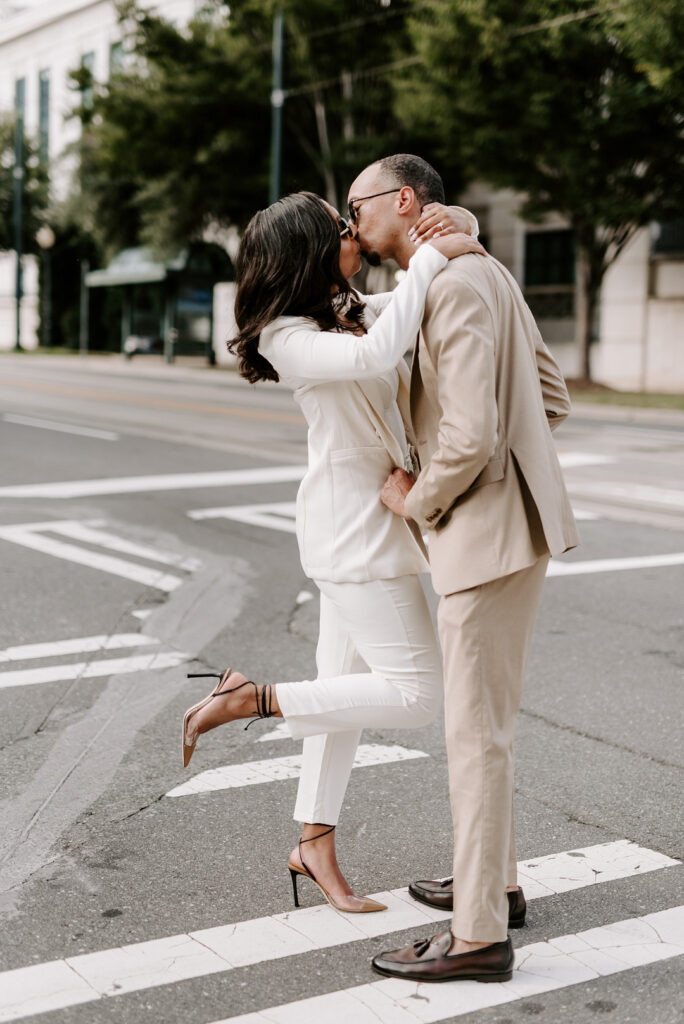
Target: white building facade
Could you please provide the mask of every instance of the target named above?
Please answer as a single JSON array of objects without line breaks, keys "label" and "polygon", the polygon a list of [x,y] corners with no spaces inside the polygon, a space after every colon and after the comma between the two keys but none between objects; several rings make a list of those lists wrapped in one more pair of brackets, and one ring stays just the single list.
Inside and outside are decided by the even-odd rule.
[{"label": "white building facade", "polygon": [[[49,164],[52,190],[56,198],[63,197],[68,186],[72,168],[66,155],[69,145],[79,138],[79,122],[69,112],[80,103],[79,95],[69,87],[69,74],[83,65],[89,68],[97,82],[106,82],[111,72],[126,60],[114,0],[0,0],[0,114],[12,113],[20,104],[24,116],[25,134],[37,143],[41,157]],[[0,349],[12,348],[15,343],[15,254],[0,253]],[[21,315],[21,343],[24,348],[37,347],[38,305],[36,259],[24,257],[24,296]],[[197,6],[196,0],[159,0],[147,4],[173,23],[184,24],[191,18]]]},{"label": "white building facade", "polygon": [[[591,354],[592,378],[619,390],[676,393],[684,393],[684,210],[680,219],[667,224],[654,224],[639,231],[605,275]],[[572,234],[562,217],[548,218],[543,225],[525,223],[517,214],[523,198],[510,191],[497,191],[477,182],[458,200],[477,214],[482,234],[490,251],[509,268],[522,288],[544,336],[567,377],[581,377],[576,330],[576,270]]]}]

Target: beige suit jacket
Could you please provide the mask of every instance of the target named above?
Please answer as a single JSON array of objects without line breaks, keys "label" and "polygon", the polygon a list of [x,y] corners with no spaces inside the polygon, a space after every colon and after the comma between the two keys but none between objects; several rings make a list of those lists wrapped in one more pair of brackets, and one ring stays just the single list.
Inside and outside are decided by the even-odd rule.
[{"label": "beige suit jacket", "polygon": [[533,564],[543,553],[558,554],[580,543],[550,431],[569,414],[570,404],[563,377],[543,341],[515,280],[496,259],[472,254],[451,261],[430,286],[411,376],[411,415],[422,470],[406,501],[406,511],[428,535],[433,586],[440,595],[456,592],[502,577]]}]

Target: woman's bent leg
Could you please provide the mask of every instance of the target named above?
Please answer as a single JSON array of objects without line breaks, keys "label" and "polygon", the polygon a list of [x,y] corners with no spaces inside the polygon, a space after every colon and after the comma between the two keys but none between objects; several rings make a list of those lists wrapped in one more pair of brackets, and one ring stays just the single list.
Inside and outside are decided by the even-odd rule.
[{"label": "woman's bent leg", "polygon": [[415,575],[389,580],[379,580],[361,584],[320,582],[318,586],[335,614],[339,626],[368,667],[368,672],[352,672],[304,682],[275,684],[278,703],[294,737],[301,738],[322,733],[347,732],[364,728],[410,728],[425,725],[437,715],[441,701],[441,667],[437,643],[426,600],[419,580]]},{"label": "woman's bent leg", "polygon": [[[294,814],[295,820],[311,823],[337,824],[361,732],[360,728],[348,731],[307,736],[303,741],[302,766]],[[358,654],[338,617],[335,605],[321,592],[320,599],[320,626],[316,658],[318,675],[323,678],[350,673],[367,671],[367,667]]]}]

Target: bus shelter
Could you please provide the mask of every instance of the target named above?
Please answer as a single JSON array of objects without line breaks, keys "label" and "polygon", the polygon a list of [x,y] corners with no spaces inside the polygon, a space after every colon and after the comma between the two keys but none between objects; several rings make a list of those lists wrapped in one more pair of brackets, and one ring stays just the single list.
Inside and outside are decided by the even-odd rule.
[{"label": "bus shelter", "polygon": [[220,282],[234,281],[234,270],[229,255],[219,246],[212,243],[193,243],[172,258],[163,261],[147,248],[139,247],[121,250],[105,268],[91,271],[84,276],[87,289],[109,289],[113,294],[114,308],[120,311],[120,348],[129,357],[144,353],[161,353],[169,363],[176,355],[205,354],[210,364],[215,362],[213,346],[214,286]]}]

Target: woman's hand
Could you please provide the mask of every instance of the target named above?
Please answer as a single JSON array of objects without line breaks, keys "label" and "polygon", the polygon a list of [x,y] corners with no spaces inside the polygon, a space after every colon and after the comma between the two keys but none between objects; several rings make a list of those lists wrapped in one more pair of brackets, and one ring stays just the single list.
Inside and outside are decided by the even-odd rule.
[{"label": "woman's hand", "polygon": [[470,222],[464,212],[459,208],[436,203],[429,203],[424,206],[420,217],[409,232],[409,239],[417,244],[445,234],[462,233],[470,234]]},{"label": "woman's hand", "polygon": [[452,259],[468,253],[474,253],[486,256],[487,252],[478,240],[469,235],[461,233],[455,233],[432,238],[427,244],[434,247],[448,259]]}]

